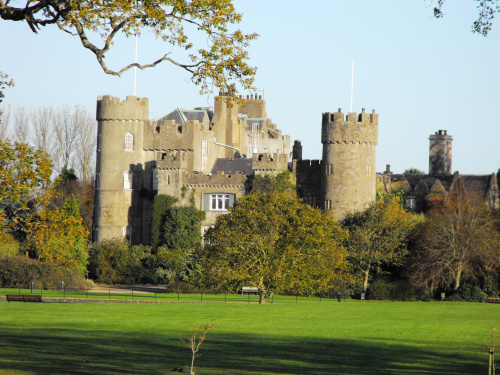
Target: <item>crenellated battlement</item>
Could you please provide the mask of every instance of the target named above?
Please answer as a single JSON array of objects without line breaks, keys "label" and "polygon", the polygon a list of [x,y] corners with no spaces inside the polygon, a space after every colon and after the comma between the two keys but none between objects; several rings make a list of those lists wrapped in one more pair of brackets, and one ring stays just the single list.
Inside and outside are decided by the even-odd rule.
[{"label": "crenellated battlement", "polygon": [[126,100],[120,101],[120,98],[107,95],[103,96],[98,96],[97,101],[96,119],[99,121],[114,120],[147,120],[149,115],[148,111],[149,109],[149,102],[148,98],[138,98],[134,96],[127,96]]},{"label": "crenellated battlement", "polygon": [[363,109],[361,113],[349,112],[345,117],[340,108],[337,112],[331,113],[329,112],[323,113],[322,126],[322,144],[338,143],[349,144],[372,144],[376,145],[378,142],[378,115],[374,110],[369,114]]},{"label": "crenellated battlement", "polygon": [[252,157],[252,167],[255,171],[262,172],[282,171],[288,169],[288,155],[274,153],[276,154],[254,154]]},{"label": "crenellated battlement", "polygon": [[186,169],[188,166],[189,160],[191,157],[191,153],[182,151],[170,151],[164,152],[157,153],[156,160],[156,169],[166,169],[173,170]]}]

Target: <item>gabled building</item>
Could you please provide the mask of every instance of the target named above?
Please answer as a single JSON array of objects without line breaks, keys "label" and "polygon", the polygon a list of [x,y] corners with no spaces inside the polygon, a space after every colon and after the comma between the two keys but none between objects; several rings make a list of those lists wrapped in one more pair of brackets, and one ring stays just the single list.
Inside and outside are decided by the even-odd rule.
[{"label": "gabled building", "polygon": [[389,164],[385,172],[377,176],[377,183],[385,192],[393,192],[402,191],[405,195],[405,206],[417,212],[425,212],[432,208],[437,202],[445,202],[453,188],[460,182],[465,188],[475,192],[484,198],[493,209],[500,209],[500,192],[496,174],[486,175],[461,175],[458,171],[452,174],[451,170],[452,160],[452,136],[448,135],[446,130],[440,130],[430,136],[429,161],[429,174],[392,174]]}]

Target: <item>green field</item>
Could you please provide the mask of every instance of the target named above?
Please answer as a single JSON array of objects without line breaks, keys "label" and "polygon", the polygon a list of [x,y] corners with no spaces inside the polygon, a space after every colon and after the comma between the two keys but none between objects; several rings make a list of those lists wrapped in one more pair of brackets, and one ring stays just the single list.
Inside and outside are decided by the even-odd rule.
[{"label": "green field", "polygon": [[195,363],[197,375],[212,374],[487,374],[488,349],[485,343],[491,339],[490,312],[494,323],[500,322],[500,305],[490,304],[443,302],[410,302],[337,301],[302,298],[297,302],[293,299],[276,299],[274,304],[236,303],[181,303],[159,304],[85,303],[44,303],[0,302],[0,374],[164,374],[181,365],[187,373],[191,350],[180,340],[188,338],[190,327],[208,322],[216,324],[216,329],[210,332]]}]

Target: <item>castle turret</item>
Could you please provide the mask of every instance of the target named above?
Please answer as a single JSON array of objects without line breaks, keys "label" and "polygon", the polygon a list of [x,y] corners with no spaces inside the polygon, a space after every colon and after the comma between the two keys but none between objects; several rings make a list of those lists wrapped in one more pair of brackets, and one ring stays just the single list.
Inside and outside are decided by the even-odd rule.
[{"label": "castle turret", "polygon": [[376,175],[375,170],[375,164],[376,146],[378,142],[378,115],[374,111],[370,114],[365,113],[364,109],[358,116],[350,111],[345,118],[340,109],[335,113],[323,113],[322,130],[323,157],[322,161],[321,194],[322,198],[321,207],[325,210],[331,210],[335,218],[340,219],[347,213],[364,210],[375,198]]},{"label": "castle turret", "polygon": [[451,135],[447,135],[447,130],[439,130],[434,135],[430,135],[429,140],[430,140],[429,157],[429,175],[451,175],[452,151],[452,143],[453,139]]},{"label": "castle turret", "polygon": [[96,117],[98,123],[96,169],[96,181],[93,238],[94,242],[117,237],[125,237],[133,243],[142,243],[143,211],[144,207],[140,193],[146,175],[144,172],[145,160],[155,159],[151,151],[143,151],[144,126],[148,121],[148,99],[129,96],[123,102],[118,98],[108,96],[98,97]]}]

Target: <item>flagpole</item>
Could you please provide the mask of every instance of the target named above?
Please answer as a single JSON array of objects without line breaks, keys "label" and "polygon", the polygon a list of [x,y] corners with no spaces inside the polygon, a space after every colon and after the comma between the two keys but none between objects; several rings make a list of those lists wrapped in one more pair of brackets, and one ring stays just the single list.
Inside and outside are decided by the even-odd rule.
[{"label": "flagpole", "polygon": [[354,68],[354,57],[352,60],[352,66],[351,83],[351,95],[350,108],[350,112],[352,112],[353,96],[353,86]]}]

